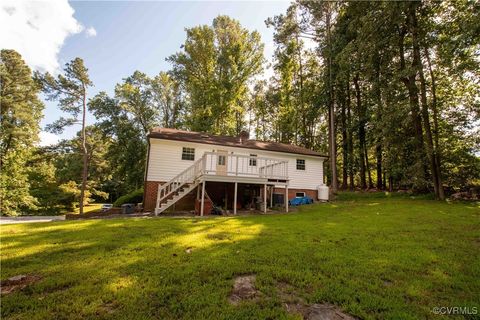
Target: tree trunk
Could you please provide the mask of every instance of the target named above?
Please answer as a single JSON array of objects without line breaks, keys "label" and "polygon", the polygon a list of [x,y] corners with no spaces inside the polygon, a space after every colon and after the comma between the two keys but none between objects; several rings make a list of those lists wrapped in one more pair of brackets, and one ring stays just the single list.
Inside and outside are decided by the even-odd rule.
[{"label": "tree trunk", "polygon": [[413,127],[414,129],[413,133],[415,145],[414,144],[415,152],[415,170],[416,178],[420,181],[422,189],[425,179],[425,171],[424,152],[423,148],[424,144],[423,137],[423,130],[421,121],[418,97],[418,89],[416,83],[416,70],[414,65],[407,70],[405,61],[404,42],[405,31],[400,31],[399,44],[400,70],[403,74],[407,73],[408,75],[401,78],[408,92],[409,102]]},{"label": "tree trunk", "polygon": [[381,144],[377,142],[376,149],[375,147],[376,161],[376,167],[377,179],[376,186],[378,190],[382,190],[383,188],[382,169],[382,149]]},{"label": "tree trunk", "polygon": [[328,2],[326,3],[327,9],[326,17],[327,37],[329,51],[328,60],[329,80],[328,91],[329,89],[328,97],[329,119],[329,124],[330,133],[329,131],[330,141],[330,166],[332,178],[331,185],[332,194],[336,194],[338,190],[338,182],[336,160],[336,141],[335,118],[335,110],[333,98],[332,66],[332,55],[331,32],[331,14],[330,5],[332,5]]},{"label": "tree trunk", "polygon": [[346,104],[344,99],[342,99],[341,108],[341,113],[342,135],[342,154],[343,158],[342,177],[342,190],[346,190],[348,186],[348,147],[347,128],[346,123],[347,125],[346,114]]},{"label": "tree trunk", "polygon": [[83,90],[83,102],[82,125],[82,143],[83,159],[82,180],[80,197],[79,204],[79,213],[83,215],[84,209],[84,200],[87,181],[88,167],[88,156],[86,142],[86,89],[84,85]]},{"label": "tree trunk", "polygon": [[355,187],[354,182],[354,171],[353,164],[354,160],[353,147],[353,136],[352,123],[351,108],[351,104],[350,87],[349,76],[347,79],[347,122],[349,130],[347,132],[348,136],[347,137],[348,148],[347,154],[348,152],[348,170],[350,190],[354,190]]},{"label": "tree trunk", "polygon": [[[299,93],[300,107],[302,126],[302,140],[303,146],[307,148],[312,148],[308,145],[307,132],[307,121],[306,123],[307,118],[305,115],[304,91],[304,80],[303,65],[301,48],[298,34],[296,34],[297,53],[298,57],[299,67]],[[298,136],[298,129],[295,134]]]},{"label": "tree trunk", "polygon": [[386,180],[386,175],[384,170],[383,175],[383,188],[386,188],[387,185]]},{"label": "tree trunk", "polygon": [[376,167],[377,181],[376,185],[378,190],[383,190],[382,175],[382,137],[383,139],[382,130],[383,127],[382,122],[382,117],[383,109],[382,105],[381,84],[380,74],[381,64],[381,57],[377,55],[376,64],[376,93],[377,107],[377,111],[376,128],[377,126],[376,135],[377,135],[376,140],[375,152],[376,158]]},{"label": "tree trunk", "polygon": [[360,87],[358,82],[359,78],[359,73],[357,72],[354,78],[354,84],[356,95],[356,100],[358,117],[359,121],[358,127],[359,149],[358,147],[359,153],[360,175],[361,189],[367,189],[366,176],[365,153],[364,154],[365,148],[365,135],[366,137],[365,128],[365,123],[364,125],[365,117],[364,112],[361,100],[361,96]]},{"label": "tree trunk", "polygon": [[365,142],[364,147],[364,152],[365,158],[366,170],[368,178],[368,189],[374,188],[373,187],[373,182],[372,180],[370,166],[368,156],[368,150]]},{"label": "tree trunk", "polygon": [[432,93],[431,105],[433,113],[433,122],[434,126],[433,130],[434,140],[434,155],[436,167],[438,184],[439,198],[441,200],[445,200],[445,194],[443,186],[442,176],[441,171],[441,151],[439,147],[439,134],[438,117],[438,113],[436,95],[436,86],[435,75],[433,71],[428,50],[425,46],[424,51],[428,66],[431,79],[431,95]]},{"label": "tree trunk", "polygon": [[423,70],[423,65],[421,60],[419,40],[418,39],[419,34],[418,25],[416,14],[417,3],[412,2],[409,7],[409,18],[413,44],[413,62],[416,67],[420,80],[421,113],[423,120],[426,138],[427,154],[428,160],[429,160],[435,194],[436,198],[440,199],[439,183],[438,178],[438,170],[434,153],[434,146],[430,122],[427,98],[426,89],[426,83]]}]

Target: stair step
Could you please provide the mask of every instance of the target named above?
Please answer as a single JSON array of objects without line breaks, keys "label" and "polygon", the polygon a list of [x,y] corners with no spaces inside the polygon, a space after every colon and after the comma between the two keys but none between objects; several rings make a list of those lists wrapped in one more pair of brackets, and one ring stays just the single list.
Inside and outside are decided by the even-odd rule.
[{"label": "stair step", "polygon": [[156,214],[157,214],[161,213],[167,209],[172,205],[189,193],[196,187],[197,187],[199,183],[186,183],[180,188],[175,191],[173,197],[165,201],[165,200],[166,199],[162,200],[166,202],[161,203],[160,207],[156,209]]}]

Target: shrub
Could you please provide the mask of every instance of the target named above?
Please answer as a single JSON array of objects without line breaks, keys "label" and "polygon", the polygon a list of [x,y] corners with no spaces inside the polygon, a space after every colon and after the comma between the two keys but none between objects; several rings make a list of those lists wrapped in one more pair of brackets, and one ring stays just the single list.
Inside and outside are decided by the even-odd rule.
[{"label": "shrub", "polygon": [[120,197],[113,203],[114,207],[118,207],[122,205],[122,204],[131,203],[135,203],[133,204],[139,203],[143,201],[143,187],[132,192],[127,194]]}]

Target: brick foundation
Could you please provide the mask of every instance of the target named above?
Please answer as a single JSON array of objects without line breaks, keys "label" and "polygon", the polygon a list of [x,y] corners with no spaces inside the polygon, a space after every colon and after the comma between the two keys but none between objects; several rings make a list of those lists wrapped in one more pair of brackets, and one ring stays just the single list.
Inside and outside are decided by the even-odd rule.
[{"label": "brick foundation", "polygon": [[151,181],[147,181],[145,182],[144,191],[144,198],[143,202],[144,210],[147,212],[153,212],[155,208],[156,201],[158,189],[158,185],[165,183],[163,182]]},{"label": "brick foundation", "polygon": [[[144,189],[144,212],[153,212],[155,208],[158,190],[158,185],[165,183],[165,182],[150,181],[146,181]],[[196,195],[196,189],[195,189],[187,195],[186,195],[181,199],[170,207],[167,211],[189,211],[194,210],[194,203]]]},{"label": "brick foundation", "polygon": [[[232,201],[233,199],[233,184],[231,183],[226,185],[221,183],[215,183],[209,182],[207,185],[207,192],[216,204],[220,205],[222,197],[224,197],[226,191],[228,195],[229,209],[233,209]],[[145,181],[144,200],[144,210],[147,211],[153,212],[155,208],[157,193],[159,184],[163,184],[165,182],[149,181]],[[170,210],[186,211],[190,210],[194,210],[195,205],[196,189],[195,189],[188,195],[187,195],[175,204]],[[295,197],[297,192],[303,192],[315,201],[318,201],[318,194],[317,190],[305,189],[299,189],[289,188],[288,199],[291,199]],[[242,205],[243,199],[243,185],[239,185],[238,203]],[[273,193],[285,194],[285,189],[283,188],[275,188]],[[259,189],[258,194],[263,195],[262,191]]]},{"label": "brick foundation", "polygon": [[[311,198],[315,201],[318,201],[318,192],[317,190],[305,189],[297,189],[289,188],[288,191],[288,199],[291,200],[289,199],[295,198],[297,192],[305,192],[305,195]],[[274,193],[285,194],[285,189],[283,188],[275,188],[274,191]]]}]

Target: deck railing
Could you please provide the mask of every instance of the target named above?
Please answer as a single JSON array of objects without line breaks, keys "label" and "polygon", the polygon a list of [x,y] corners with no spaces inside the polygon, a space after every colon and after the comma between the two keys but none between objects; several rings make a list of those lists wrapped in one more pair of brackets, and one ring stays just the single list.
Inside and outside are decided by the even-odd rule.
[{"label": "deck railing", "polygon": [[204,161],[203,168],[203,173],[207,175],[214,175],[235,176],[265,178],[271,179],[286,180],[288,179],[288,161],[278,159],[234,154],[218,152],[206,152],[203,156]]},{"label": "deck railing", "polygon": [[203,156],[186,169],[166,183],[159,185],[158,190],[156,207],[158,208],[163,201],[187,184],[194,183],[201,175],[217,175],[221,176],[261,178],[280,180],[288,180],[288,161],[270,158],[231,154],[232,153],[212,152],[206,152]]}]

